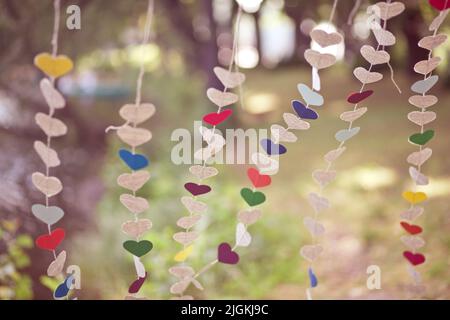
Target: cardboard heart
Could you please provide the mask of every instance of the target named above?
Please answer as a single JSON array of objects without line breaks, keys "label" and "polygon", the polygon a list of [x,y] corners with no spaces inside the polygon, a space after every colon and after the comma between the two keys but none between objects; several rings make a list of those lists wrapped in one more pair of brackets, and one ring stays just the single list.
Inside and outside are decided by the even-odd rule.
[{"label": "cardboard heart", "polygon": [[184,262],[190,255],[193,251],[193,246],[191,245],[185,248],[177,253],[174,258],[175,261],[178,262]]},{"label": "cardboard heart", "polygon": [[48,197],[51,197],[56,195],[61,192],[63,187],[61,182],[58,178],[54,177],[47,177],[43,174],[39,172],[36,172],[32,174],[32,182],[33,184],[37,189]]},{"label": "cardboard heart", "polygon": [[335,139],[339,142],[345,142],[347,141],[358,134],[360,131],[360,127],[355,127],[351,129],[345,129],[338,131],[335,135]]},{"label": "cardboard heart", "polygon": [[376,49],[369,45],[365,45],[361,47],[360,52],[363,57],[371,64],[374,65],[385,64],[389,62],[390,61],[390,57],[389,53],[383,50],[374,50]]},{"label": "cardboard heart", "polygon": [[186,246],[192,244],[199,236],[198,232],[194,231],[185,231],[187,232],[182,231],[184,232],[179,232],[174,234],[173,237],[173,239],[177,242],[182,244]]},{"label": "cardboard heart", "polygon": [[213,70],[218,79],[221,81],[225,88],[229,88],[232,89],[239,86],[244,82],[246,78],[245,74],[238,72],[231,72],[221,67],[215,67]]},{"label": "cardboard heart", "polygon": [[184,186],[187,191],[188,191],[194,196],[202,195],[210,192],[212,188],[207,185],[201,185],[194,183],[186,183]]},{"label": "cardboard heart", "polygon": [[243,188],[240,193],[242,197],[250,207],[256,206],[261,204],[265,202],[266,198],[264,194],[262,192],[256,191],[252,191],[251,189],[247,188]]},{"label": "cardboard heart", "polygon": [[407,201],[412,205],[415,205],[423,202],[427,200],[428,199],[426,194],[423,192],[415,192],[407,191],[402,194],[403,198]]},{"label": "cardboard heart", "polygon": [[260,143],[262,147],[268,155],[281,155],[286,153],[287,152],[287,148],[283,145],[274,143],[272,140],[268,139],[262,139],[260,142]]},{"label": "cardboard heart", "polygon": [[330,206],[329,200],[327,198],[317,195],[319,194],[314,193],[310,193],[308,196],[308,199],[310,204],[315,211],[315,212],[319,213],[324,210],[328,209]]},{"label": "cardboard heart", "polygon": [[420,145],[422,146],[428,143],[434,136],[434,130],[427,130],[426,132],[414,134],[409,137],[409,142],[413,144]]},{"label": "cardboard heart", "polygon": [[184,229],[189,229],[191,228],[201,220],[202,216],[203,215],[198,214],[196,215],[192,215],[180,218],[179,220],[178,218],[177,225],[180,227]]},{"label": "cardboard heart", "polygon": [[37,238],[35,242],[38,247],[45,250],[54,251],[59,245],[63,240],[65,236],[65,232],[63,228],[58,228],[54,230],[49,234],[42,235]]},{"label": "cardboard heart", "polygon": [[340,148],[329,151],[324,157],[324,160],[328,162],[329,163],[331,163],[338,159],[345,151],[346,149],[345,145],[344,147],[340,147]]},{"label": "cardboard heart", "polygon": [[329,47],[330,46],[339,44],[343,42],[343,38],[339,33],[335,32],[333,32],[329,33],[323,30],[318,29],[314,29],[310,34],[310,37],[323,48]]},{"label": "cardboard heart", "polygon": [[337,172],[333,170],[315,170],[312,175],[314,180],[323,188],[333,181],[335,179]]},{"label": "cardboard heart", "polygon": [[213,149],[217,152],[221,150],[226,143],[225,139],[221,134],[217,133],[214,132],[216,132],[215,128],[209,129],[203,126],[200,126],[199,131],[202,136],[203,140],[207,143],[209,147]]},{"label": "cardboard heart", "polygon": [[416,63],[414,67],[415,72],[420,73],[418,74],[426,75],[430,73],[435,69],[437,68],[441,61],[441,58],[437,57],[434,57],[428,60],[423,60]]},{"label": "cardboard heart", "polygon": [[258,168],[260,173],[263,174],[269,175],[273,175],[277,173],[279,169],[279,163],[277,160],[273,159],[266,155],[261,153],[253,153],[251,157],[252,161],[257,167]]},{"label": "cardboard heart", "polygon": [[119,155],[122,160],[127,164],[130,169],[135,170],[139,170],[144,168],[148,166],[149,162],[146,156],[144,155],[138,154],[134,154],[131,152],[125,149],[121,149],[120,151],[119,149]]},{"label": "cardboard heart", "polygon": [[211,102],[212,102],[220,108],[236,103],[239,99],[239,98],[236,94],[228,92],[224,92],[216,89],[214,88],[209,88],[207,91],[207,96]]},{"label": "cardboard heart", "polygon": [[232,115],[233,111],[230,109],[226,109],[218,113],[216,112],[208,114],[203,117],[203,121],[211,125],[215,126],[220,124],[225,121]]},{"label": "cardboard heart", "polygon": [[[290,132],[285,128],[279,125],[275,124],[271,126],[271,134],[273,138],[274,142],[288,142],[292,143],[297,141],[297,139],[296,135],[291,132]],[[295,118],[295,115],[291,115],[294,116]]]},{"label": "cardboard heart", "polygon": [[416,185],[423,186],[427,185],[429,184],[429,180],[427,176],[426,176],[420,172],[414,167],[410,167],[409,169],[409,173],[412,179],[416,184]]},{"label": "cardboard heart", "polygon": [[322,252],[323,251],[323,247],[320,245],[306,245],[301,248],[300,253],[302,257],[311,262],[312,262],[318,258]]},{"label": "cardboard heart", "polygon": [[340,115],[340,119],[347,122],[353,122],[355,121],[364,115],[368,110],[366,107],[362,107],[355,110],[345,112]]},{"label": "cardboard heart", "polygon": [[419,253],[413,253],[409,251],[405,251],[403,254],[404,257],[414,266],[422,264],[426,261],[425,256]]},{"label": "cardboard heart", "polygon": [[394,34],[387,30],[380,28],[372,28],[372,31],[377,41],[380,46],[391,46],[395,44],[396,43],[396,39],[394,35]]},{"label": "cardboard heart", "polygon": [[227,243],[221,243],[218,247],[218,261],[225,264],[231,264],[233,265],[238,263],[239,261],[239,255],[235,252],[232,250],[231,246]]},{"label": "cardboard heart", "polygon": [[379,2],[374,6],[378,6],[378,10],[373,11],[380,19],[384,20],[388,20],[394,17],[399,15],[405,10],[405,6],[403,3],[399,2],[388,3],[384,2]]},{"label": "cardboard heart", "polygon": [[350,94],[347,99],[348,102],[353,104],[357,104],[363,101],[372,95],[374,91],[372,90],[368,90],[360,92],[355,92]]},{"label": "cardboard heart", "polygon": [[124,233],[133,238],[139,238],[152,228],[152,224],[151,220],[147,219],[139,219],[135,221],[126,221],[126,222],[122,224],[121,229]]},{"label": "cardboard heart", "polygon": [[241,223],[238,223],[236,228],[235,237],[236,246],[245,247],[249,246],[251,244],[252,238],[250,234],[249,234],[245,225]]},{"label": "cardboard heart", "polygon": [[73,64],[72,60],[68,57],[64,55],[60,55],[55,57],[48,53],[41,53],[36,56],[34,60],[34,64],[42,71],[48,76],[55,78],[60,77],[70,72],[73,68]]},{"label": "cardboard heart", "polygon": [[421,112],[415,111],[408,114],[408,119],[412,122],[420,126],[423,126],[432,122],[436,119],[436,113],[431,111],[427,111]]},{"label": "cardboard heart", "polygon": [[434,7],[436,9],[440,11],[442,11],[450,8],[450,2],[449,4],[448,0],[429,0],[430,5]]},{"label": "cardboard heart", "polygon": [[310,128],[310,124],[307,122],[301,119],[297,116],[295,114],[289,113],[283,113],[283,118],[288,127],[288,128],[296,130],[307,130]]},{"label": "cardboard heart", "polygon": [[305,217],[303,221],[303,222],[305,226],[314,238],[315,237],[320,236],[324,234],[325,232],[325,227],[321,223],[314,219],[310,217]]},{"label": "cardboard heart", "polygon": [[56,277],[60,275],[63,271],[65,265],[66,259],[66,251],[62,250],[57,256],[56,259],[51,262],[47,269],[47,275],[50,277]]},{"label": "cardboard heart", "polygon": [[250,225],[255,223],[261,218],[262,214],[261,210],[257,209],[247,209],[240,211],[238,214],[238,221],[246,225]]},{"label": "cardboard heart", "polygon": [[[302,83],[301,83],[297,85],[297,87],[299,92],[306,104],[312,106],[322,106],[324,102],[324,100],[323,96],[313,90],[306,85]],[[318,31],[322,31],[320,30],[315,30]]]},{"label": "cardboard heart", "polygon": [[319,70],[322,69],[327,68],[331,66],[336,63],[336,57],[330,54],[325,53],[321,53],[317,51],[311,49],[307,49],[304,54],[304,56],[307,62],[313,67]]},{"label": "cardboard heart", "polygon": [[419,249],[425,245],[425,241],[420,237],[416,236],[403,236],[402,235],[401,240],[405,245],[409,247],[415,251],[418,249]]},{"label": "cardboard heart", "polygon": [[383,76],[381,73],[375,72],[371,72],[362,67],[358,67],[354,69],[353,73],[358,80],[363,84],[368,84],[377,82],[381,80],[382,80]]},{"label": "cardboard heart", "polygon": [[146,143],[152,139],[152,134],[149,130],[141,128],[135,128],[127,125],[122,127],[117,131],[117,133],[118,137],[125,143],[133,147],[137,147],[145,143]]},{"label": "cardboard heart", "polygon": [[139,292],[147,277],[147,273],[146,272],[144,277],[139,277],[134,281],[132,283],[129,287],[128,292],[131,294],[135,294]]},{"label": "cardboard heart", "polygon": [[132,254],[137,257],[141,257],[143,256],[152,250],[153,246],[152,242],[151,242],[147,240],[136,241],[132,240],[128,240],[123,243],[123,248]]},{"label": "cardboard heart", "polygon": [[169,268],[169,273],[170,273],[176,277],[181,279],[190,277],[194,276],[195,272],[190,266],[176,266]]},{"label": "cardboard heart", "polygon": [[218,170],[216,168],[212,167],[202,166],[198,165],[194,165],[189,168],[189,171],[196,177],[201,180],[203,180],[217,175],[218,174]]},{"label": "cardboard heart", "polygon": [[141,170],[131,173],[121,174],[117,179],[117,184],[122,187],[132,191],[135,192],[143,187],[145,184],[150,178],[150,173],[146,171]]},{"label": "cardboard heart", "polygon": [[428,36],[423,38],[418,42],[418,46],[428,50],[432,51],[443,44],[447,41],[447,35],[445,34],[437,34],[439,35]]},{"label": "cardboard heart", "polygon": [[439,29],[442,24],[445,20],[449,12],[448,10],[445,11],[435,17],[429,27],[429,31],[431,31],[433,32]]},{"label": "cardboard heart", "polygon": [[190,283],[190,280],[186,279],[182,280],[173,284],[170,289],[170,293],[175,295],[179,295],[184,293],[188,287]]},{"label": "cardboard heart", "polygon": [[143,212],[149,208],[149,204],[147,200],[145,198],[139,197],[134,196],[130,194],[122,194],[119,199],[122,204],[123,205],[131,212],[135,214],[139,214]]},{"label": "cardboard heart", "polygon": [[418,166],[422,166],[432,155],[432,149],[428,148],[426,148],[420,151],[411,153],[408,157],[407,160],[407,162],[413,165]]},{"label": "cardboard heart", "polygon": [[424,109],[428,108],[434,105],[438,102],[438,98],[436,96],[432,95],[424,95],[426,96],[418,95],[414,95],[409,98],[409,103],[419,108]]},{"label": "cardboard heart", "polygon": [[402,221],[400,224],[405,230],[406,231],[412,235],[419,234],[423,231],[421,227],[417,225],[412,225],[406,222]]},{"label": "cardboard heart", "polygon": [[35,141],[34,144],[34,149],[46,166],[50,168],[59,166],[61,163],[59,157],[57,153],[54,149],[48,147],[43,143],[40,141]]},{"label": "cardboard heart", "polygon": [[427,93],[438,81],[439,80],[439,76],[437,75],[433,75],[424,80],[420,80],[416,82],[411,86],[411,90],[416,93],[423,95]]},{"label": "cardboard heart", "polygon": [[401,213],[400,216],[401,218],[409,221],[413,221],[422,215],[424,211],[424,208],[419,206],[415,206]]},{"label": "cardboard heart", "polygon": [[264,175],[260,174],[258,170],[254,168],[250,168],[247,170],[247,174],[250,180],[255,188],[260,188],[268,186],[271,184],[271,177],[267,175]]},{"label": "cardboard heart", "polygon": [[181,201],[182,203],[191,214],[196,213],[204,213],[207,209],[208,208],[206,204],[202,202],[196,200],[190,197],[185,196],[181,198]]},{"label": "cardboard heart", "polygon": [[49,116],[49,115],[40,112],[35,115],[35,121],[38,126],[42,129],[47,136],[52,137],[57,137],[65,135],[67,132],[67,126],[60,120]]},{"label": "cardboard heart", "polygon": [[65,107],[66,102],[64,98],[61,93],[57,90],[56,90],[54,86],[50,80],[46,78],[45,78],[40,81],[40,88],[46,102],[50,109],[61,109]]},{"label": "cardboard heart", "polygon": [[302,103],[299,101],[296,100],[292,101],[292,107],[293,109],[297,114],[300,118],[305,119],[315,120],[319,118],[319,115],[313,110],[307,107]]},{"label": "cardboard heart", "polygon": [[31,209],[34,216],[41,221],[50,226],[58,222],[64,215],[64,211],[60,208],[56,206],[52,206],[48,207],[44,205],[38,204],[34,204]]},{"label": "cardboard heart", "polygon": [[155,113],[155,106],[150,103],[143,103],[138,106],[134,104],[127,104],[121,107],[119,111],[120,116],[125,120],[130,123],[136,125],[140,124],[146,121],[152,117]]}]

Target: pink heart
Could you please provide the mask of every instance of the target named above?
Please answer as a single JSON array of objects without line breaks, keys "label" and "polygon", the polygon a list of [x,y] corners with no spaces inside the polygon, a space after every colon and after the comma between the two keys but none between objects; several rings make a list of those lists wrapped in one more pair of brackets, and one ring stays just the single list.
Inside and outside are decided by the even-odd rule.
[{"label": "pink heart", "polygon": [[227,243],[221,243],[218,247],[218,261],[227,264],[237,264],[239,261],[239,255],[235,252],[232,250],[231,246]]}]

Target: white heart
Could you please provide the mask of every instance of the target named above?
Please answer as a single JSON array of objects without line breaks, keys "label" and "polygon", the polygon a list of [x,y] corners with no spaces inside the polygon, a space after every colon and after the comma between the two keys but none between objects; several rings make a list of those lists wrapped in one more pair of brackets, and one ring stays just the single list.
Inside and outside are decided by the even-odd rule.
[{"label": "white heart", "polygon": [[236,245],[242,247],[246,247],[250,245],[252,238],[250,234],[248,232],[244,224],[242,223],[238,223],[236,229]]}]

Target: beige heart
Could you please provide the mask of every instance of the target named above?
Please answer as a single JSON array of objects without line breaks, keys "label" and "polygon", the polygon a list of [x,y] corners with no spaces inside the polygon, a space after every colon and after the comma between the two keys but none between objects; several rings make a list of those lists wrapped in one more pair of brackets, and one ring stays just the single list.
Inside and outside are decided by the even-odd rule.
[{"label": "beige heart", "polygon": [[271,126],[271,134],[275,143],[282,142],[295,142],[297,141],[297,137],[293,133],[289,131],[285,128],[279,125],[275,124]]},{"label": "beige heart", "polygon": [[414,206],[414,207],[407,210],[401,213],[400,216],[401,218],[409,221],[413,221],[422,215],[424,211],[424,208],[419,206]]},{"label": "beige heart", "polygon": [[426,96],[418,95],[414,95],[409,98],[409,103],[419,108],[424,109],[425,109],[434,105],[438,102],[438,98],[436,96],[432,95],[424,95]]},{"label": "beige heart", "polygon": [[131,212],[135,214],[138,214],[143,212],[149,208],[149,204],[147,200],[141,197],[136,197],[130,194],[122,194],[119,199],[122,204]]},{"label": "beige heart", "polygon": [[191,281],[188,279],[184,280],[182,280],[172,285],[170,289],[171,294],[178,295],[183,294],[184,292],[188,287]]},{"label": "beige heart", "polygon": [[261,174],[269,175],[273,175],[277,173],[279,169],[279,162],[262,153],[253,153],[251,157],[252,161],[258,168]]},{"label": "beige heart", "polygon": [[61,109],[65,107],[66,102],[64,98],[59,91],[54,88],[54,86],[48,78],[45,78],[41,80],[40,85],[41,92],[43,95],[46,102],[51,109]]},{"label": "beige heart", "polygon": [[127,104],[121,107],[119,113],[122,118],[128,122],[137,125],[144,122],[150,118],[154,115],[156,110],[154,105],[149,103],[144,103],[137,106],[134,104]]},{"label": "beige heart", "polygon": [[261,218],[262,214],[261,210],[259,209],[245,209],[247,210],[243,210],[238,213],[238,221],[244,224],[245,225],[250,225],[255,223]]},{"label": "beige heart", "polygon": [[399,2],[388,3],[384,2],[380,2],[374,5],[379,9],[375,9],[374,12],[380,19],[384,20],[388,20],[394,17],[399,15],[405,10],[405,6],[403,3]]},{"label": "beige heart", "polygon": [[319,70],[322,69],[332,66],[336,61],[336,57],[330,54],[325,53],[321,53],[317,51],[311,49],[307,49],[304,54],[304,56],[307,62],[313,67]]},{"label": "beige heart", "polygon": [[180,279],[192,277],[195,273],[194,269],[188,266],[175,266],[170,268],[169,269],[169,273],[170,273],[176,277],[180,278]]},{"label": "beige heart", "polygon": [[131,173],[121,174],[117,179],[117,184],[122,187],[135,192],[144,186],[144,185],[150,178],[150,173],[146,171],[142,170],[139,171]]},{"label": "beige heart", "polygon": [[312,175],[314,180],[322,187],[325,187],[335,179],[337,172],[332,170],[330,171],[319,170],[315,170]]},{"label": "beige heart", "polygon": [[197,239],[199,235],[197,232],[193,231],[188,231],[190,232],[179,232],[174,234],[173,237],[174,240],[186,246],[190,244]]},{"label": "beige heart", "polygon": [[365,114],[366,113],[368,109],[366,107],[362,107],[355,110],[345,112],[340,115],[340,119],[347,122],[351,122],[355,121]]},{"label": "beige heart", "polygon": [[245,80],[246,78],[244,74],[239,72],[229,72],[228,70],[221,67],[215,67],[213,70],[218,79],[221,81],[224,86],[224,87],[232,89],[236,87],[241,85]]},{"label": "beige heart", "polygon": [[329,33],[323,30],[318,29],[314,29],[310,34],[310,37],[323,48],[341,43],[343,41],[343,37],[338,33],[337,32],[333,32]]},{"label": "beige heart", "polygon": [[208,208],[208,206],[204,203],[196,200],[191,197],[185,196],[181,198],[181,201],[182,203],[191,214],[194,213],[204,213]]},{"label": "beige heart", "polygon": [[414,250],[416,250],[424,246],[425,245],[425,241],[421,237],[415,236],[402,236],[400,239],[405,245]]},{"label": "beige heart", "polygon": [[236,103],[239,99],[239,98],[236,94],[228,92],[224,92],[216,89],[214,88],[209,88],[207,91],[207,96],[211,102],[212,102],[220,108]]},{"label": "beige heart", "polygon": [[422,126],[432,122],[436,119],[436,113],[431,111],[427,111],[421,112],[417,111],[413,111],[408,114],[408,119],[412,122],[420,126]]},{"label": "beige heart", "polygon": [[334,162],[336,160],[345,152],[346,148],[347,147],[340,147],[342,148],[335,149],[328,152],[324,157],[325,161],[329,162],[330,163]]},{"label": "beige heart", "polygon": [[43,113],[37,113],[35,117],[35,121],[38,125],[44,132],[47,136],[52,137],[56,137],[65,135],[67,132],[67,127],[61,120],[50,117],[50,116]]},{"label": "beige heart", "polygon": [[368,45],[363,45],[360,50],[361,54],[367,61],[373,65],[384,64],[389,62],[390,61],[390,57],[389,53],[383,50],[376,51],[372,46]]},{"label": "beige heart", "polygon": [[381,73],[375,72],[371,72],[362,67],[358,67],[354,69],[353,73],[355,76],[361,83],[366,84],[374,83],[379,81],[382,80],[383,76]]},{"label": "beige heart", "polygon": [[390,31],[380,28],[373,28],[372,31],[377,41],[380,46],[391,46],[395,44],[396,43],[396,39],[394,35]]},{"label": "beige heart", "polygon": [[318,213],[329,208],[330,206],[329,200],[327,198],[317,195],[319,194],[314,193],[310,193],[308,196],[308,199],[310,204],[317,213]]},{"label": "beige heart", "polygon": [[311,262],[312,262],[317,259],[322,252],[323,251],[323,247],[320,245],[306,245],[301,248],[300,253],[305,259]]},{"label": "beige heart", "polygon": [[308,130],[310,127],[310,123],[307,122],[301,119],[297,116],[291,113],[283,113],[283,118],[288,127],[288,128],[296,130]]},{"label": "beige heart", "polygon": [[428,50],[432,51],[447,41],[447,34],[439,34],[437,35],[431,36],[427,36],[423,38],[418,42],[418,46]]},{"label": "beige heart", "polygon": [[305,217],[303,221],[305,226],[314,238],[315,237],[320,236],[324,234],[325,232],[325,227],[321,223],[310,217]]},{"label": "beige heart", "polygon": [[151,140],[152,136],[152,134],[149,130],[141,128],[134,128],[127,125],[122,127],[118,130],[117,129],[117,133],[119,137],[124,143],[128,144],[133,147],[137,147]]},{"label": "beige heart", "polygon": [[56,167],[60,165],[60,160],[57,153],[54,149],[50,148],[48,148],[45,144],[40,141],[35,141],[34,144],[34,148],[36,152],[47,167]]},{"label": "beige heart", "polygon": [[185,217],[180,218],[177,222],[177,225],[182,228],[185,229],[189,229],[199,222],[202,217],[202,215],[198,215],[200,214],[196,215],[193,215]]},{"label": "beige heart", "polygon": [[437,57],[434,57],[428,60],[423,60],[416,63],[414,67],[415,72],[420,73],[418,74],[426,75],[430,73],[435,69],[436,69],[440,62],[441,62],[441,58]]},{"label": "beige heart", "polygon": [[407,162],[413,165],[418,166],[422,166],[432,155],[432,149],[428,148],[426,148],[420,151],[414,152],[409,155],[407,159]]},{"label": "beige heart", "polygon": [[128,221],[122,224],[121,230],[126,234],[131,237],[135,238],[139,238],[149,230],[152,228],[152,224],[151,220],[147,219],[140,219],[136,221]]},{"label": "beige heart", "polygon": [[420,172],[414,167],[410,167],[409,170],[409,172],[410,176],[415,183],[420,186],[424,186],[429,184],[429,180],[427,176],[426,176]]},{"label": "beige heart", "polygon": [[52,197],[52,196],[56,195],[62,191],[63,187],[61,182],[58,178],[54,177],[47,177],[43,174],[39,172],[36,172],[32,174],[32,181],[34,186],[40,191],[48,197]]},{"label": "beige heart", "polygon": [[445,20],[450,10],[444,10],[446,11],[442,11],[439,15],[436,16],[432,22],[429,27],[429,31],[433,31],[438,30],[441,25]]},{"label": "beige heart", "polygon": [[214,176],[218,174],[218,170],[217,169],[213,167],[209,167],[198,165],[194,165],[189,168],[189,171],[196,177],[201,180],[209,178]]},{"label": "beige heart", "polygon": [[199,149],[194,153],[194,157],[195,159],[206,163],[208,160],[216,154],[215,149],[212,148],[208,146],[209,147]]},{"label": "beige heart", "polygon": [[55,277],[61,274],[64,268],[66,260],[66,251],[62,250],[58,255],[50,264],[47,269],[47,275],[50,277]]}]

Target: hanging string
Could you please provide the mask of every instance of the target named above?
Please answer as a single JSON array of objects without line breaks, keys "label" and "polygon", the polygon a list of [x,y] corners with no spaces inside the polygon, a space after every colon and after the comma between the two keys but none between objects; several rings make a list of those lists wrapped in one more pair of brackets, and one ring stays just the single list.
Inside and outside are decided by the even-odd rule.
[{"label": "hanging string", "polygon": [[348,17],[347,22],[348,25],[352,25],[354,20],[354,18],[359,9],[359,8],[361,4],[361,0],[356,0],[352,9]]},{"label": "hanging string", "polygon": [[334,0],[334,1],[331,13],[329,18],[329,22],[331,23],[335,15],[338,3],[338,0]]}]

